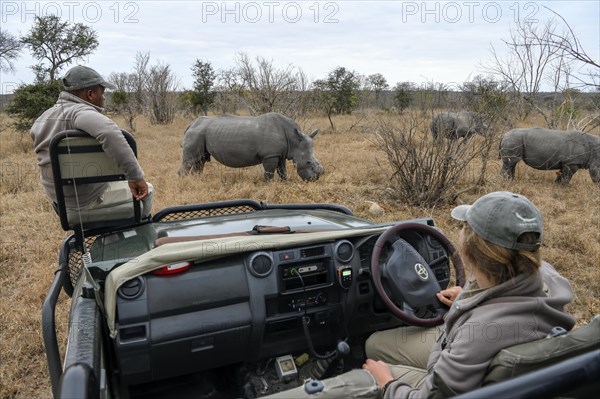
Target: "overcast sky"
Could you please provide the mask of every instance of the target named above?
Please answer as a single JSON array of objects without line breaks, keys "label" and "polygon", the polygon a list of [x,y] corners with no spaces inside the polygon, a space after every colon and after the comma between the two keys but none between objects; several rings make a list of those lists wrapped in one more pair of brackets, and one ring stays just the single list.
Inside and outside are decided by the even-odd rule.
[{"label": "overcast sky", "polygon": [[[30,31],[35,15],[55,14],[68,21],[84,23],[97,31],[100,45],[94,53],[79,63],[90,66],[106,76],[112,72],[131,72],[136,52],[150,52],[150,63],[168,63],[178,78],[181,88],[190,88],[193,80],[190,69],[196,59],[210,62],[216,70],[232,67],[239,52],[272,60],[275,66],[282,68],[290,64],[300,68],[313,80],[324,77],[338,65],[365,75],[380,73],[384,75],[391,87],[401,81],[459,84],[482,73],[480,65],[489,61],[491,43],[501,52],[506,51],[500,39],[508,39],[510,29],[517,17],[542,24],[553,16],[544,6],[551,8],[565,18],[590,56],[600,60],[600,1],[435,1],[145,1],[74,1],[30,2],[1,0],[0,5],[0,27],[18,37]],[[17,62],[15,73],[1,73],[1,93],[10,93],[20,82],[31,83],[34,75],[28,67],[36,63],[25,49]]]}]

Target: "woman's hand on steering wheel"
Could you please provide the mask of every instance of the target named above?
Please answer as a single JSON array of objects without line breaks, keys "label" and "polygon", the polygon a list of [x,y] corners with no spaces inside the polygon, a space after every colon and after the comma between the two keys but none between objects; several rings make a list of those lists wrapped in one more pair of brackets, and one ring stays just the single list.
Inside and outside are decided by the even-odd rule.
[{"label": "woman's hand on steering wheel", "polygon": [[440,302],[450,307],[462,290],[463,289],[459,286],[454,286],[447,289],[442,290],[436,294],[436,295]]}]

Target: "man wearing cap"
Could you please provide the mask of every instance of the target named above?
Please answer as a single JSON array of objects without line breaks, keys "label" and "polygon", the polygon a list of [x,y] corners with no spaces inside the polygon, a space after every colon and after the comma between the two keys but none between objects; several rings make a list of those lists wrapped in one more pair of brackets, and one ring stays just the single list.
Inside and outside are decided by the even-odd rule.
[{"label": "man wearing cap", "polygon": [[[452,217],[463,222],[458,246],[461,258],[470,277],[463,289],[459,287],[441,291],[437,297],[450,308],[444,317],[444,324],[440,330],[405,327],[374,333],[366,343],[367,359],[362,368],[323,381],[324,388],[318,398],[409,398],[450,397],[479,388],[495,355],[504,348],[546,337],[556,325],[569,331],[575,324],[574,318],[562,309],[574,297],[569,283],[548,263],[541,261],[540,248],[543,232],[543,220],[540,211],[524,196],[508,192],[495,192],[483,196],[471,205],[462,205],[452,210]],[[274,399],[308,397],[301,388],[273,395]]]},{"label": "man wearing cap", "polygon": [[65,201],[68,212],[106,209],[108,213],[111,207],[131,201],[132,195],[137,200],[142,201],[142,217],[147,218],[151,211],[153,192],[152,186],[144,180],[144,174],[133,152],[123,135],[120,128],[109,118],[102,114],[105,99],[104,94],[105,88],[114,89],[114,86],[105,81],[99,73],[89,67],[75,66],[66,73],[63,79],[65,90],[61,92],[55,105],[46,111],[36,120],[31,129],[34,147],[40,169],[41,181],[47,195],[53,202],[57,201],[55,191],[49,153],[49,144],[54,135],[64,130],[81,129],[99,141],[107,155],[114,160],[127,177],[127,182],[120,181],[85,185],[85,190],[81,187],[76,191],[65,191]]}]

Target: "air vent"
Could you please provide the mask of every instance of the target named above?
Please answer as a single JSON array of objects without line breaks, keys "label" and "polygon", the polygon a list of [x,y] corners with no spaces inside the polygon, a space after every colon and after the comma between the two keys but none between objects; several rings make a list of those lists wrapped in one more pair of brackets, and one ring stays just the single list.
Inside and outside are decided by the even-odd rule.
[{"label": "air vent", "polygon": [[269,253],[263,252],[259,252],[252,255],[249,260],[249,269],[252,274],[257,277],[265,277],[270,274],[273,269],[273,261],[272,257]]},{"label": "air vent", "polygon": [[345,263],[350,261],[353,257],[355,248],[353,244],[350,241],[344,240],[337,243],[335,247],[335,254],[337,259],[341,262]]},{"label": "air vent", "polygon": [[127,281],[118,289],[118,293],[122,298],[130,300],[137,298],[143,291],[144,285],[144,281],[140,276],[135,278]]}]

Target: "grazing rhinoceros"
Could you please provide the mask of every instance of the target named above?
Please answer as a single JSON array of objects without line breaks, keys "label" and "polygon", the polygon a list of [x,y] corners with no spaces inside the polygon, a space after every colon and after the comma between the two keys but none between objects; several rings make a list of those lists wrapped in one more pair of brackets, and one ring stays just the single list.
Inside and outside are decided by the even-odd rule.
[{"label": "grazing rhinoceros", "polygon": [[591,134],[578,131],[562,131],[539,128],[516,128],[506,133],[500,143],[500,154],[503,164],[502,170],[509,178],[514,178],[516,164],[522,160],[528,165],[536,169],[547,170],[561,170],[555,182],[567,185],[573,174],[579,169],[588,169],[593,182],[600,184],[600,137]]},{"label": "grazing rhinoceros", "polygon": [[439,113],[434,116],[430,125],[430,130],[434,139],[443,138],[455,139],[462,138],[467,138],[476,133],[483,134],[488,127],[484,121],[483,115],[475,112],[462,111],[464,112],[445,112]]},{"label": "grazing rhinoceros", "polygon": [[303,133],[296,123],[289,118],[276,113],[269,113],[258,116],[232,116],[200,117],[191,123],[185,132],[183,142],[183,159],[179,174],[191,172],[202,172],[205,162],[210,161],[211,154],[218,162],[230,167],[238,168],[263,164],[265,180],[271,180],[276,169],[281,179],[286,180],[286,160],[294,160],[299,176],[304,180],[309,181],[317,180],[325,170],[313,153],[312,140],[318,132],[318,129],[309,134]]}]

